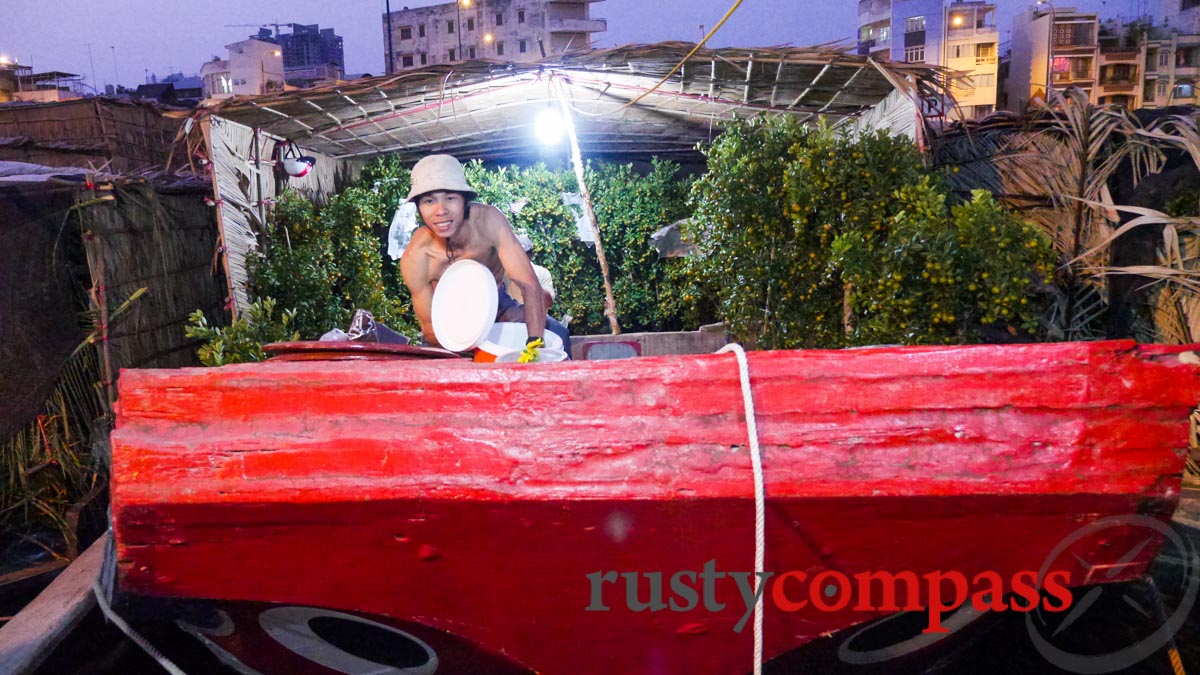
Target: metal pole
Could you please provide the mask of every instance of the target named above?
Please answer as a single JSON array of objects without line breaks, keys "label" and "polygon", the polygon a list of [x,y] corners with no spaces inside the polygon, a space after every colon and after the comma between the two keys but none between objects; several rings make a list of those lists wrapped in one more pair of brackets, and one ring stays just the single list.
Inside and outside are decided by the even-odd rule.
[{"label": "metal pole", "polygon": [[114,66],[114,87],[119,87],[119,75],[115,53],[115,46],[110,46],[110,50],[112,51],[112,55]]},{"label": "metal pole", "polygon": [[455,0],[456,14],[456,24],[455,31],[457,36],[458,48],[456,55],[456,60],[463,60],[462,49],[462,43],[461,34],[462,30],[461,21],[461,6],[462,0]]},{"label": "metal pole", "polygon": [[85,43],[88,49],[89,59],[89,63],[91,68],[92,82],[92,88],[95,93],[99,95],[99,91],[97,87],[97,81],[95,76],[94,63],[92,55],[91,45],[95,43]]},{"label": "metal pole", "polygon": [[394,57],[393,44],[392,28],[390,6],[390,0],[385,0],[388,53],[387,63],[385,67],[385,72],[390,75],[393,70]]},{"label": "metal pole", "polygon": [[1044,0],[1044,4],[1048,5],[1050,9],[1049,18],[1047,49],[1047,57],[1044,102],[1047,106],[1051,105],[1052,73],[1054,35],[1055,13],[1055,8],[1050,0]]}]

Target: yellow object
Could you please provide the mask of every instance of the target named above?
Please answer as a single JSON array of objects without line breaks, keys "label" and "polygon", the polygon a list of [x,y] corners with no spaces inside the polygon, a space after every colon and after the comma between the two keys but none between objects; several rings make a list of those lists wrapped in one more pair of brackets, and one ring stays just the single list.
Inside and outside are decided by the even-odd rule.
[{"label": "yellow object", "polygon": [[518,359],[518,363],[527,363],[536,362],[538,358],[537,350],[541,348],[544,344],[542,338],[537,338],[528,343]]}]

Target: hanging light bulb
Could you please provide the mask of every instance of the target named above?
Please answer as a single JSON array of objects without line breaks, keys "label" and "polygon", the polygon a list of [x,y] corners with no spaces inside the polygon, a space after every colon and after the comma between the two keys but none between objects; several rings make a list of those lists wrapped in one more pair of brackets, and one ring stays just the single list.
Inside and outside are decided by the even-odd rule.
[{"label": "hanging light bulb", "polygon": [[535,123],[535,130],[540,141],[545,145],[558,145],[565,134],[565,124],[561,112],[550,103],[539,113]]}]

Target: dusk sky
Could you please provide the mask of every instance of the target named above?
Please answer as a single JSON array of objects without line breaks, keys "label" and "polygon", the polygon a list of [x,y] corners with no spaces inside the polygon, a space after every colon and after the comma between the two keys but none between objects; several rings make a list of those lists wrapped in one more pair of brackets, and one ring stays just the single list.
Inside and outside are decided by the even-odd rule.
[{"label": "dusk sky", "polygon": [[[215,55],[225,57],[224,45],[246,38],[255,28],[225,26],[271,22],[313,24],[334,28],[344,39],[347,73],[382,73],[384,57],[382,22],[385,0],[206,0],[198,3],[173,0],[122,0],[110,3],[78,0],[6,0],[0,23],[0,54],[33,66],[35,71],[60,70],[82,75],[90,82],[93,67],[99,86],[116,82],[132,87],[145,81],[147,71],[163,77],[172,71],[198,75],[201,64]],[[856,33],[856,0],[746,0],[709,44],[713,46],[803,46],[850,38]],[[591,5],[592,15],[608,20],[608,32],[596,35],[596,47],[669,40],[697,41],[701,37],[700,26],[713,27],[734,0],[605,0]],[[1098,11],[1105,15],[1129,15],[1140,0],[1059,0],[1056,5]],[[1031,2],[999,0],[1001,40],[1007,41],[1012,15]],[[432,0],[395,0],[392,9],[440,4]],[[92,44],[92,66],[89,62],[87,42]]]}]

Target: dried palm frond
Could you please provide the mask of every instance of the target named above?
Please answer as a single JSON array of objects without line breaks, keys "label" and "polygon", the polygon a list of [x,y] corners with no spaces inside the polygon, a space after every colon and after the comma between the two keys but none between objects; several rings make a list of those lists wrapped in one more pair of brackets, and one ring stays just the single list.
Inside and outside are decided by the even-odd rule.
[{"label": "dried palm frond", "polygon": [[[1152,300],[1153,314],[1157,341],[1169,344],[1192,344],[1199,334],[1193,328],[1200,328],[1200,325],[1193,326],[1193,322],[1200,323],[1200,299],[1177,288],[1162,287]],[[1189,302],[1195,304],[1189,317],[1188,308]]]},{"label": "dried palm frond", "polygon": [[4,481],[0,493],[0,529],[19,535],[24,527],[49,527],[58,531],[69,544],[76,536],[68,514],[74,504],[100,480],[99,469],[102,463],[92,450],[92,429],[97,424],[103,424],[108,412],[99,390],[100,370],[95,349],[81,349],[69,358],[42,414],[14,436],[0,444],[0,478]]}]

